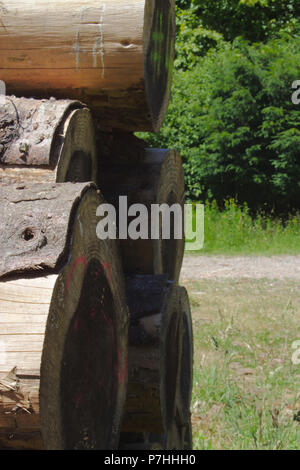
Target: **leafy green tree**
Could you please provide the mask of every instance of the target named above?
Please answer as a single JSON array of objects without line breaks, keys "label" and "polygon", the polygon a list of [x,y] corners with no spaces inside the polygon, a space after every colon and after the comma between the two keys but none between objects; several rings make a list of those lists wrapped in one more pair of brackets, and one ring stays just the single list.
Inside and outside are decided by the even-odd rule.
[{"label": "leafy green tree", "polygon": [[265,43],[252,45],[241,39],[235,40],[233,44],[225,43],[217,51],[210,50],[206,57],[199,58],[198,63],[192,70],[175,72],[173,98],[165,125],[159,134],[146,136],[150,145],[177,148],[184,157],[188,195],[193,199],[216,199],[220,205],[225,198],[233,197],[242,202],[246,201],[253,209],[264,206],[268,209],[287,210],[295,207],[300,208],[300,107],[292,103],[292,83],[296,80],[300,80],[300,34],[295,34],[293,38],[288,32],[282,32],[280,36]]},{"label": "leafy green tree", "polygon": [[177,1],[178,8],[186,10],[186,14],[189,13],[193,16],[197,17],[203,28],[217,32],[223,35],[225,41],[231,41],[238,36],[242,36],[245,39],[255,42],[265,40],[289,23],[293,23],[294,19],[300,17],[300,0],[194,0],[188,1]]},{"label": "leafy green tree", "polygon": [[191,4],[191,0],[176,0],[176,4],[179,8],[184,9],[189,8]]},{"label": "leafy green tree", "polygon": [[175,68],[184,70],[191,69],[197,64],[199,57],[206,55],[210,48],[216,47],[223,43],[223,36],[218,32],[204,28],[196,13],[195,6],[188,9],[177,9],[177,32],[176,51]]}]

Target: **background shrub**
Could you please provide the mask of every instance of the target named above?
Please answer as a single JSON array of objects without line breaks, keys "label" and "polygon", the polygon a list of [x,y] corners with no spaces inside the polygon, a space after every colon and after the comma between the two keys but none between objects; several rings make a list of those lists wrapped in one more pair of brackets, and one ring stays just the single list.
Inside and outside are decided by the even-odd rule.
[{"label": "background shrub", "polygon": [[183,155],[186,173],[187,194],[191,199],[202,200],[216,200],[220,206],[225,199],[234,198],[239,203],[247,202],[251,209],[263,208],[267,210],[288,211],[300,207],[300,107],[292,103],[292,83],[296,80],[300,80],[300,29],[295,27],[292,34],[288,27],[275,37],[266,42],[252,44],[240,38],[235,39],[232,43],[219,41],[217,48],[208,50],[205,56],[197,58],[196,64],[190,69],[181,68],[175,72],[173,92],[173,97],[166,122],[159,135],[143,134],[150,146],[171,147],[178,149]]}]

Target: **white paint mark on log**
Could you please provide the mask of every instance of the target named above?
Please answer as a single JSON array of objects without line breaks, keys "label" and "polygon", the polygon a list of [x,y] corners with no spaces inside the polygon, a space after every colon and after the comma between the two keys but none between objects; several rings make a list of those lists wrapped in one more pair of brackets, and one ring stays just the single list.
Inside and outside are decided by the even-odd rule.
[{"label": "white paint mark on log", "polygon": [[3,16],[9,13],[9,11],[3,4],[3,2],[0,2],[0,27],[2,27],[6,33],[8,33],[7,29],[3,21]]},{"label": "white paint mark on log", "polygon": [[106,5],[105,3],[101,9],[100,24],[99,23],[100,33],[100,54],[102,69],[102,78],[106,77],[105,76],[105,67],[104,56],[105,52],[104,47],[104,37],[103,22],[104,14],[106,10]]},{"label": "white paint mark on log", "polygon": [[82,7],[80,14],[80,18],[82,22],[83,20],[83,16],[85,12],[90,8],[87,7]]},{"label": "white paint mark on log", "polygon": [[76,39],[76,43],[74,44],[73,49],[75,53],[76,67],[76,71],[78,71],[79,67],[80,50],[79,33],[80,32],[77,32]]},{"label": "white paint mark on log", "polygon": [[83,238],[83,226],[79,215],[78,219],[80,231],[81,238]]},{"label": "white paint mark on log", "polygon": [[99,43],[98,39],[96,39],[94,44],[93,51],[93,64],[94,68],[97,68],[97,57],[98,41]]}]

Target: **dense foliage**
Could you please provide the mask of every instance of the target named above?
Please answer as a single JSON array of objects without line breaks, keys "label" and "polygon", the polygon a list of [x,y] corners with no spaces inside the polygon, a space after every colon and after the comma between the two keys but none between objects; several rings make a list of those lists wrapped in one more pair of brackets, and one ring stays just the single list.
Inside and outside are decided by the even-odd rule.
[{"label": "dense foliage", "polygon": [[296,18],[300,16],[300,0],[198,0],[186,0],[181,1],[177,1],[179,15],[181,10],[189,10],[194,15],[196,15],[204,28],[221,33],[226,41],[231,41],[238,36],[243,36],[243,38],[252,41],[263,41],[277,31]]},{"label": "dense foliage", "polygon": [[[178,148],[184,157],[188,195],[193,199],[215,199],[220,205],[227,197],[233,197],[242,202],[246,201],[251,208],[264,207],[268,210],[274,208],[283,211],[300,206],[300,106],[292,103],[292,83],[300,78],[300,29],[295,22],[286,25],[280,32],[266,41],[258,43],[251,43],[239,37],[230,42],[224,41],[220,33],[209,30],[203,42],[204,25],[197,19],[196,0],[189,8],[189,1],[181,1],[181,6],[188,9],[179,11],[179,31],[177,45],[176,73],[174,79],[173,97],[166,122],[159,135],[146,135],[149,145]],[[220,0],[214,2],[201,0],[201,8],[208,8],[211,3],[218,9],[219,4],[227,8],[240,2]],[[195,42],[195,51],[182,47],[189,42],[188,34]],[[277,0],[269,4],[289,4],[296,6],[296,2]],[[192,27],[184,29],[182,25],[183,17]],[[181,40],[185,33],[187,39]]]}]

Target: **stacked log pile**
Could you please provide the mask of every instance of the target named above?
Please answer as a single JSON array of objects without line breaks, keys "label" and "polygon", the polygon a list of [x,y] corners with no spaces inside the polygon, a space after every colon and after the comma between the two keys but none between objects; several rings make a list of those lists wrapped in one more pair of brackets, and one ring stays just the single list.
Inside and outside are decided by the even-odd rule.
[{"label": "stacked log pile", "polygon": [[[161,217],[153,239],[126,239],[117,225],[118,239],[99,239],[97,229],[100,219],[97,209],[107,201],[119,212],[119,196],[127,197],[128,205],[143,204],[150,211],[153,204],[184,207],[184,174],[180,155],[174,150],[150,149],[132,133],[139,130],[157,131],[162,125],[170,97],[175,31],[174,0],[47,1],[7,0],[0,5],[0,77],[6,84],[8,93],[0,107],[0,449],[192,449],[190,412],[193,360],[192,322],[187,292],[178,285],[184,250],[183,218],[177,227],[171,224],[170,240],[163,239]],[[155,230],[148,218],[149,234]],[[182,231],[182,237],[175,236],[176,230]]]},{"label": "stacked log pile", "polygon": [[2,17],[0,60],[1,68],[1,78],[7,85],[7,93],[29,97],[33,96],[66,98],[79,100],[87,104],[107,126],[117,128],[130,130],[158,130],[163,121],[170,96],[174,46],[175,17],[173,0],[100,0],[96,2],[92,0],[54,0],[50,2],[45,0],[5,0],[1,6],[1,19]]}]

